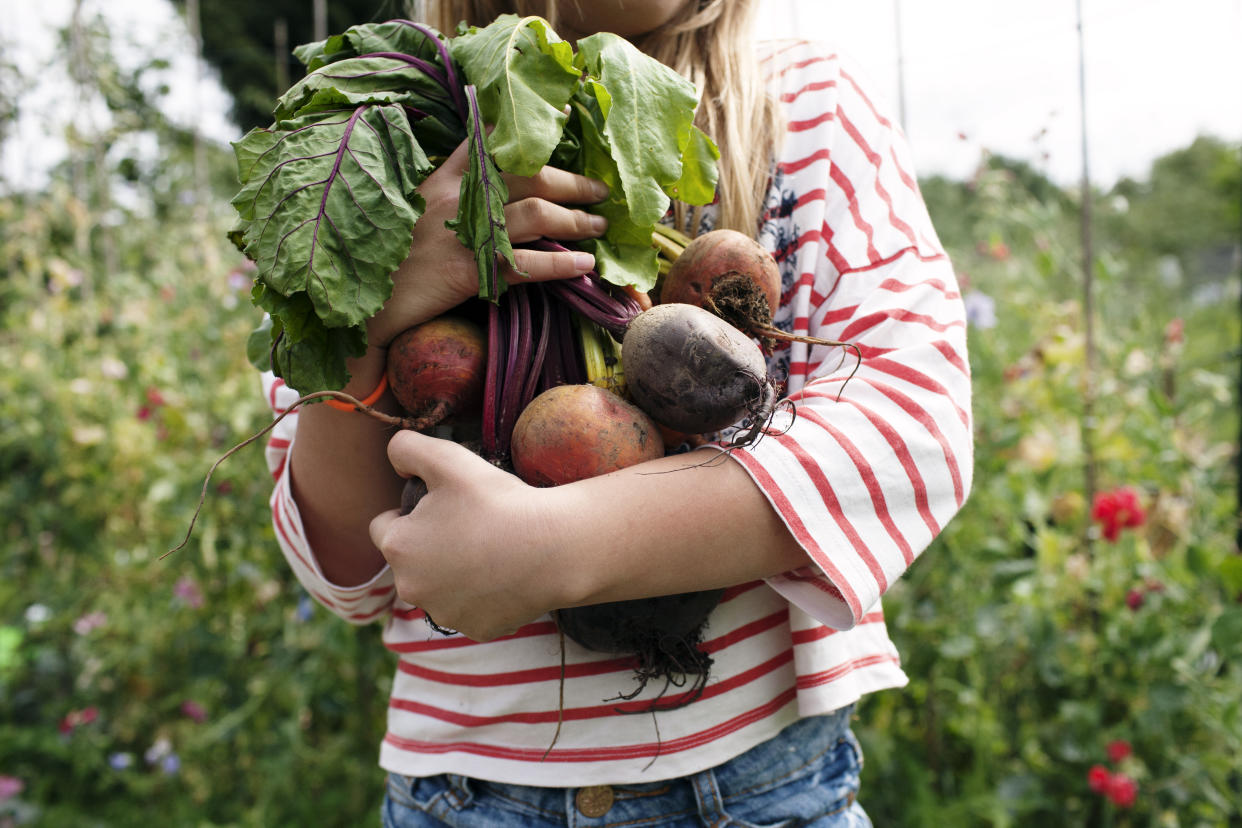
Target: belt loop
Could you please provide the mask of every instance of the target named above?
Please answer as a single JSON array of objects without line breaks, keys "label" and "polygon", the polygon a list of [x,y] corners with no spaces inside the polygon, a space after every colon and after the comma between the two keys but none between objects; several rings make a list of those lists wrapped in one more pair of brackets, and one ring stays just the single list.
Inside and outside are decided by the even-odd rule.
[{"label": "belt loop", "polygon": [[724,806],[714,772],[711,768],[693,775],[687,778],[694,790],[699,813],[704,825],[713,828],[731,825],[732,821],[724,811]]},{"label": "belt loop", "polygon": [[471,804],[473,799],[473,793],[470,788],[468,776],[455,774],[447,774],[446,779],[449,785],[447,792],[454,810],[459,810]]}]

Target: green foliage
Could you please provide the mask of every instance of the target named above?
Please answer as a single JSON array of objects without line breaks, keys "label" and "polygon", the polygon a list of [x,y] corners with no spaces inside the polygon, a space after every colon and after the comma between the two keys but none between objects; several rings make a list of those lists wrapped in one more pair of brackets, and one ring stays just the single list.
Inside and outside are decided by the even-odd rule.
[{"label": "green foliage", "polygon": [[[138,83],[105,72],[118,112],[143,111],[104,142],[141,129],[158,137],[158,162],[93,155],[87,178],[131,191],[132,210],[67,186],[68,169],[43,194],[12,194],[0,206],[0,597],[0,782],[24,789],[0,801],[0,824],[257,826],[374,824],[383,784],[375,760],[394,663],[374,628],[353,628],[313,606],[279,555],[267,512],[270,481],[257,445],[230,457],[211,480],[204,509],[186,550],[160,559],[183,538],[211,463],[270,420],[244,346],[257,317],[247,298],[253,274],[224,239],[225,199],[235,186],[223,149],[208,153],[213,197],[205,212],[183,197],[194,188],[191,138],[137,105]],[[886,598],[886,612],[912,684],[865,699],[857,725],[867,756],[862,800],[878,826],[1122,825],[1219,826],[1242,821],[1242,558],[1234,550],[1237,344],[1237,269],[1169,279],[1158,263],[1163,254],[1200,262],[1199,252],[1236,238],[1211,210],[1183,233],[1159,237],[1154,226],[1185,189],[1237,195],[1237,147],[1208,152],[1197,141],[1186,162],[1158,164],[1153,180],[1097,197],[1099,354],[1095,436],[1101,489],[1134,486],[1147,513],[1144,525],[1086,545],[1091,511],[1083,496],[1082,389],[1084,358],[1076,197],[999,158],[970,183],[930,179],[922,187],[974,311],[970,335],[977,436],[974,493],[959,517]],[[1137,780],[1137,802],[1125,810],[1088,788],[1087,772],[1100,763]],[[1115,739],[1129,742],[1133,753],[1114,762],[1106,749]]]},{"label": "green foliage", "polygon": [[[999,163],[962,185],[940,180],[923,189],[944,240],[962,277],[968,308],[992,298],[996,322],[977,312],[970,330],[976,436],[975,489],[961,514],[885,599],[886,614],[912,683],[902,692],[878,694],[861,704],[859,730],[868,759],[862,799],[877,825],[1226,825],[1242,819],[1242,653],[1237,642],[1242,613],[1242,559],[1235,548],[1237,482],[1230,464],[1237,449],[1236,365],[1226,358],[1240,340],[1236,270],[1228,283],[1233,303],[1210,302],[1163,287],[1146,265],[1154,251],[1129,238],[1097,237],[1097,363],[1094,441],[1100,489],[1135,488],[1147,520],[1111,543],[1100,537],[1084,498],[1083,393],[1085,342],[1078,275],[1077,216]],[[1087,770],[1098,763],[1136,779],[1139,794],[1132,808],[1121,808],[1088,787]],[[1113,764],[1106,748],[1115,739],[1130,743],[1133,754]],[[1135,200],[1130,211],[1159,208]]]},{"label": "green foliage", "polygon": [[[326,824],[323,815],[372,812],[380,792],[373,765],[391,664],[372,629],[358,632],[299,602],[301,592],[278,554],[265,510],[270,487],[259,448],[237,454],[212,478],[207,503],[188,550],[163,560],[159,557],[183,538],[211,462],[267,421],[255,373],[245,362],[244,343],[255,316],[246,299],[249,277],[223,240],[223,227],[195,227],[184,211],[171,224],[133,218],[117,242],[123,267],[86,299],[83,264],[73,259],[68,222],[82,206],[59,188],[44,196],[9,200],[0,207],[0,253],[4,266],[0,356],[10,368],[0,379],[0,475],[0,727],[0,773],[21,778],[27,787],[19,800],[34,805],[44,825],[224,824]],[[314,798],[306,796],[307,780],[324,780]]]}]

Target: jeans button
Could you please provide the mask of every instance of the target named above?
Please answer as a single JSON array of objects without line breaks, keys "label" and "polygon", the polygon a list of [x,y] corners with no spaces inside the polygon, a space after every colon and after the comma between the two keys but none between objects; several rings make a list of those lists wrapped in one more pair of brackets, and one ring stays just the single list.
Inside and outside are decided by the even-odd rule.
[{"label": "jeans button", "polygon": [[609,811],[614,802],[615,796],[612,787],[607,785],[598,785],[580,788],[575,795],[575,804],[579,812],[584,816],[590,818],[596,818],[601,817]]}]

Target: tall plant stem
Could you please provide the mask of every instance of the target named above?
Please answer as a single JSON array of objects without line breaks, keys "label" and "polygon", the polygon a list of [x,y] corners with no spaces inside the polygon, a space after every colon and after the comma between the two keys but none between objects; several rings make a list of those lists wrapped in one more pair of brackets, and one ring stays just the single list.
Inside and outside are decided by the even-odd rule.
[{"label": "tall plant stem", "polygon": [[[1084,33],[1082,10],[1082,0],[1076,0],[1077,16],[1082,169],[1081,178],[1081,211],[1080,222],[1082,253],[1082,290],[1085,348],[1085,362],[1082,388],[1083,410],[1080,426],[1084,460],[1084,494],[1089,507],[1094,501],[1097,485],[1097,470],[1094,446],[1096,429],[1095,412],[1095,379],[1096,357],[1094,297],[1094,260],[1092,230],[1091,180],[1089,175]],[[1093,544],[1093,525],[1088,521],[1085,540],[1088,550]]]}]

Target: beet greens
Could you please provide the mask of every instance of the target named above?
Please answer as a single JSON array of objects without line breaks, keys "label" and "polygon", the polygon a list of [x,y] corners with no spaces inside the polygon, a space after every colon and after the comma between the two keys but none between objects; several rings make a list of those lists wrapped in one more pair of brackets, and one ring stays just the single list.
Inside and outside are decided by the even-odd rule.
[{"label": "beet greens", "polygon": [[[548,163],[605,181],[611,197],[593,209],[610,219],[606,236],[580,245],[596,255],[600,278],[650,290],[658,271],[649,233],[674,198],[704,204],[714,195],[716,147],[692,125],[697,98],[693,85],[614,34],[598,33],[571,45],[559,38],[542,18],[505,15],[450,38],[407,19],[360,25],[294,51],[309,72],[277,100],[272,126],[253,130],[234,144],[241,187],[232,201],[240,219],[230,236],[258,265],[252,300],[271,317],[248,348],[260,368],[270,368],[300,391],[342,387],[348,380],[345,359],[365,353],[365,325],[392,293],[391,274],[408,255],[413,228],[425,208],[416,187],[466,138],[472,149],[458,216],[450,226],[476,255],[481,298],[496,302],[507,286],[499,274],[500,260],[513,261],[502,209],[508,195],[500,171],[529,176]],[[558,351],[555,337],[545,347]]]}]

